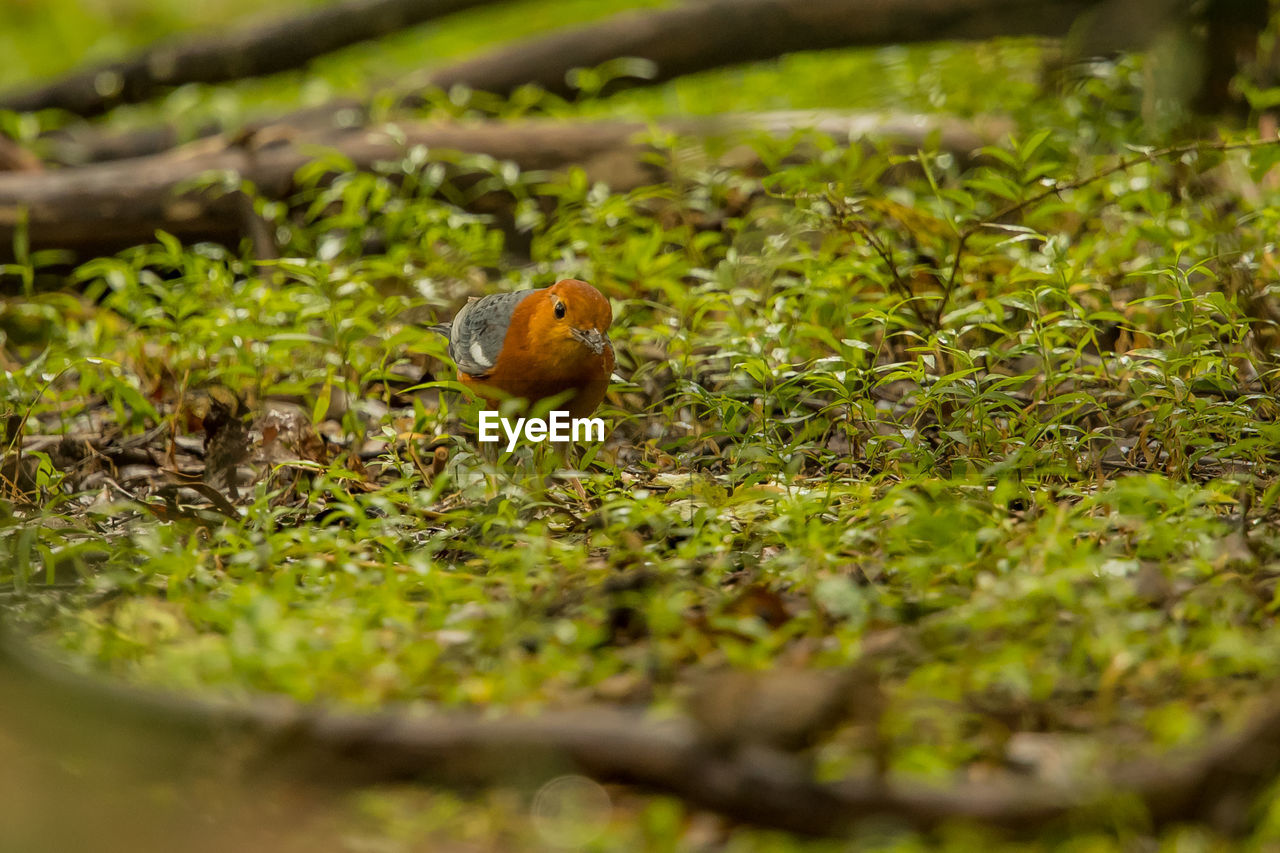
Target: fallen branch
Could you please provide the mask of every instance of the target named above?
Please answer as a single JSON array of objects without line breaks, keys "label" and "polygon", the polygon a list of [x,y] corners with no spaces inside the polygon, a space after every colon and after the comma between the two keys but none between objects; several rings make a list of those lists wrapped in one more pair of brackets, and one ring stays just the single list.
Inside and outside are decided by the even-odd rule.
[{"label": "fallen branch", "polygon": [[0,110],[29,111],[58,108],[85,117],[100,115],[119,105],[146,101],[173,87],[191,83],[217,83],[274,73],[302,66],[318,56],[463,10],[495,2],[491,0],[349,0],[292,17],[273,20],[258,27],[215,37],[156,45],[130,58],[77,71],[35,87],[0,94]]},{"label": "fallen branch", "polygon": [[592,68],[619,57],[636,57],[651,63],[650,75],[617,79],[615,86],[651,84],[714,68],[776,58],[792,52],[930,41],[977,40],[1000,36],[1064,36],[1079,14],[1097,0],[701,0],[666,9],[620,14],[601,22],[524,41],[429,74],[425,83],[447,89],[456,84],[505,95],[531,82],[556,95],[573,95],[568,72],[575,68]]},{"label": "fallen branch", "polygon": [[[189,189],[192,179],[214,172],[236,177],[235,188],[247,180],[264,198],[286,199],[294,189],[294,174],[322,150],[337,151],[359,171],[402,160],[411,149],[424,145],[439,161],[442,150],[479,154],[514,163],[523,171],[556,170],[579,164],[593,181],[603,181],[619,192],[662,180],[663,172],[645,157],[651,151],[641,141],[649,126],[640,123],[529,120],[509,122],[451,123],[403,123],[384,130],[366,128],[259,135],[236,144],[215,138],[151,157],[36,173],[0,174],[0,247],[9,247],[24,218],[31,246],[99,254],[153,240],[159,228],[187,241],[207,240],[233,243],[248,231],[242,198],[234,192]],[[1007,123],[840,114],[782,113],[663,122],[658,130],[705,138],[745,131],[784,133],[807,126],[847,142],[868,138],[896,141],[912,152],[936,136],[941,146],[963,157],[1007,131]]]},{"label": "fallen branch", "polygon": [[[791,52],[929,41],[984,39],[997,36],[1065,36],[1079,14],[1095,5],[1098,0],[702,0],[664,9],[623,13],[599,22],[518,42],[454,65],[409,76],[407,83],[396,83],[403,107],[421,106],[423,88],[449,88],[456,85],[505,95],[531,83],[557,95],[573,95],[569,72],[625,57],[644,59],[648,74],[615,79],[608,88],[655,84],[687,74],[778,57]],[[177,143],[179,136],[175,129],[154,128],[107,137],[84,133],[74,134],[54,148],[60,162],[82,163],[155,153]],[[368,119],[367,109],[357,101],[347,99],[258,122],[258,126],[278,122],[294,126],[334,126],[336,122],[359,123]],[[202,135],[217,132],[217,126],[201,128]]]},{"label": "fallen branch", "polygon": [[642,714],[602,708],[527,717],[337,713],[272,697],[233,703],[139,689],[99,677],[74,674],[7,633],[0,645],[0,680],[7,700],[0,704],[0,720],[8,736],[54,751],[76,749],[78,761],[93,744],[114,744],[115,756],[134,768],[140,755],[121,754],[122,749],[142,750],[169,774],[176,762],[191,770],[200,766],[200,750],[245,756],[242,771],[256,776],[279,774],[342,786],[413,780],[452,786],[530,784],[568,771],[668,794],[743,822],[810,835],[840,836],[866,821],[888,821],[919,830],[961,820],[1016,833],[1035,833],[1066,817],[1087,824],[1091,816],[1109,826],[1115,814],[1104,805],[1124,796],[1144,805],[1155,829],[1179,822],[1204,821],[1222,830],[1240,831],[1253,801],[1280,773],[1280,694],[1269,696],[1252,722],[1237,735],[1224,737],[1186,757],[1148,760],[1112,775],[1107,781],[1068,790],[1033,782],[1010,784],[966,783],[942,791],[856,778],[828,785],[814,782],[799,762],[780,752],[727,752],[710,743],[690,720],[650,723]]}]

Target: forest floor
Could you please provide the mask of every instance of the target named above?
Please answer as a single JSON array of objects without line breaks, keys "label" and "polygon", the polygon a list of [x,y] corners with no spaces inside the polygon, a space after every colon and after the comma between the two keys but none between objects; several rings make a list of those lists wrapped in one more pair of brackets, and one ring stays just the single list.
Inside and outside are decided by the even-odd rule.
[{"label": "forest floor", "polygon": [[[0,604],[61,660],[139,687],[236,698],[268,694],[355,711],[395,707],[522,715],[609,705],[670,719],[691,706],[706,673],[869,668],[877,674],[875,714],[850,713],[809,750],[819,780],[872,773],[944,787],[959,781],[1077,785],[1113,767],[1189,747],[1240,725],[1280,676],[1276,607],[1280,562],[1280,284],[1280,145],[1225,149],[1240,130],[1207,128],[1203,142],[1172,148],[1143,104],[1139,61],[1108,63],[1062,85],[1045,82],[1042,46],[1019,41],[802,55],[605,97],[495,102],[461,93],[431,101],[422,114],[629,118],[785,109],[887,109],[1010,118],[1014,130],[970,162],[941,149],[841,146],[818,133],[742,134],[752,166],[688,156],[689,142],[653,140],[669,182],[616,193],[576,172],[516,175],[488,166],[516,202],[514,224],[460,208],[444,181],[352,172],[260,210],[282,238],[280,259],[254,262],[250,246],[183,245],[171,237],[84,263],[56,287],[41,272],[57,258],[27,253],[6,271],[23,283],[0,300],[5,437],[0,522]],[[844,847],[725,822],[676,800],[608,786],[604,808],[547,818],[532,788],[463,793],[401,785],[319,792],[290,784],[239,792],[221,767],[166,782],[73,768],[91,826],[122,826],[215,849],[645,849],[812,850]],[[590,281],[613,302],[617,375],[601,412],[610,434],[580,460],[581,497],[550,456],[520,451],[491,462],[475,449],[475,406],[454,385],[442,342],[420,326],[450,316],[467,296],[550,284],[566,276]],[[634,3],[524,3],[475,12],[323,59],[307,71],[222,87],[190,87],[111,117],[116,128],[163,116],[189,122],[313,103],[415,65]],[[190,25],[181,5],[112,3],[105,43],[65,0],[0,11],[38,47],[63,39],[67,64]],[[32,844],[69,839],[65,778],[24,743],[0,738],[0,820]],[[1014,842],[964,826],[916,835],[875,826],[858,836],[859,849],[990,849]],[[1120,807],[1111,821],[1049,827],[1033,843],[1120,850],[1147,830]],[[1152,844],[1203,850],[1230,843],[1214,829],[1162,829]],[[1280,839],[1280,800],[1263,799],[1248,830],[1256,846]],[[48,53],[16,44],[9,84],[54,70]],[[220,3],[227,18],[255,3]]]}]

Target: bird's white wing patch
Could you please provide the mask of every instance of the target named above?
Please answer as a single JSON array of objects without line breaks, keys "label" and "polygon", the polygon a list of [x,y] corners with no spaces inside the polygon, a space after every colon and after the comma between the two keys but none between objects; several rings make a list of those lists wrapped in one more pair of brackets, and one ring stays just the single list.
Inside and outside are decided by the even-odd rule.
[{"label": "bird's white wing patch", "polygon": [[470,343],[469,352],[471,359],[474,363],[486,368],[492,367],[494,363],[487,355],[484,350],[483,341],[478,337]]}]

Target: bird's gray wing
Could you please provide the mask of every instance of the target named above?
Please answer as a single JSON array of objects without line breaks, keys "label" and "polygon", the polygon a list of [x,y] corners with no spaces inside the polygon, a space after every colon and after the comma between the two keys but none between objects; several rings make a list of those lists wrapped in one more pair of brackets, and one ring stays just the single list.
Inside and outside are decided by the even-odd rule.
[{"label": "bird's gray wing", "polygon": [[512,316],[517,306],[535,290],[514,291],[470,299],[455,317],[449,332],[449,354],[462,372],[477,378],[484,378],[493,367],[502,349]]}]

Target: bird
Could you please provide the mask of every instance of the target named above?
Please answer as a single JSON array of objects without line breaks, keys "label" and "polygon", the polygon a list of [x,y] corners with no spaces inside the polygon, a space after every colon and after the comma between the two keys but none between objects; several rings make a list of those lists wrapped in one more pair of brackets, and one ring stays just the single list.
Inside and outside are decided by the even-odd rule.
[{"label": "bird", "polygon": [[607,332],[613,320],[609,300],[593,286],[578,279],[563,279],[548,287],[471,297],[451,322],[428,327],[448,338],[448,354],[457,366],[458,380],[493,404],[505,398],[523,398],[531,406],[540,401],[572,392],[563,405],[571,418],[587,418],[603,401],[615,364],[615,354]]}]

